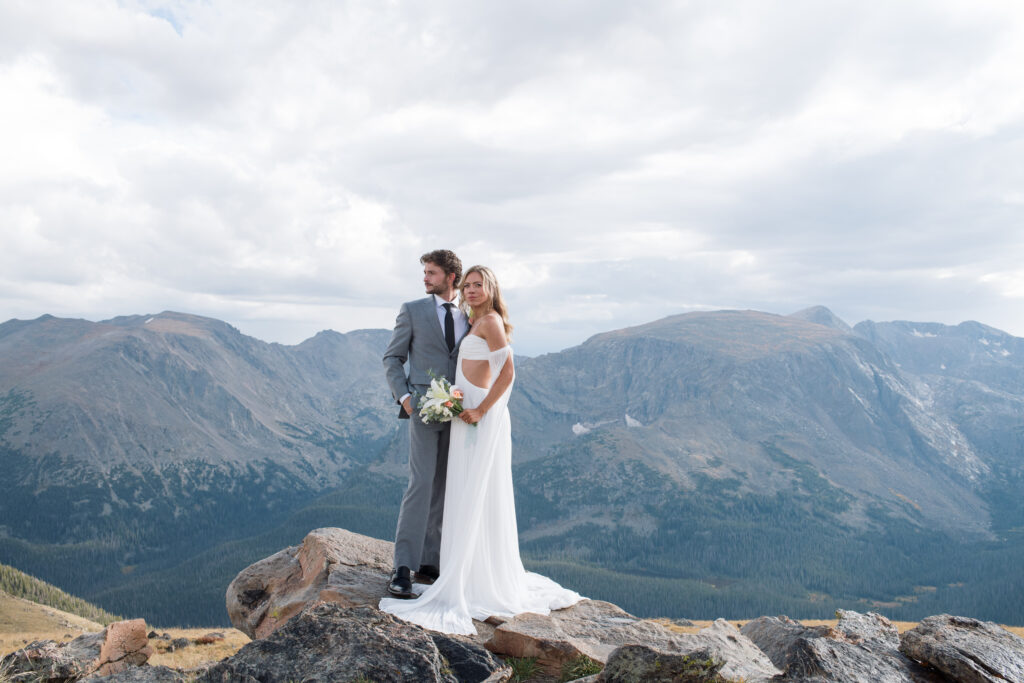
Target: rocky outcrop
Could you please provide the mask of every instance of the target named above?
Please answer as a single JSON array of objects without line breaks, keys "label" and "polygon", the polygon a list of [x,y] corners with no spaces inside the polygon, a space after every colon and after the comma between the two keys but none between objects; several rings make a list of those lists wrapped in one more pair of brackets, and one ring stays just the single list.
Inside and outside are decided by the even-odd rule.
[{"label": "rocky outcrop", "polygon": [[[1024,640],[994,625],[952,617],[932,617],[901,639],[893,623],[879,615],[840,610],[836,627],[809,627],[786,617],[760,617],[739,629],[722,619],[695,634],[677,633],[658,623],[636,617],[609,603],[589,599],[547,615],[528,613],[478,624],[477,638],[454,637],[424,630],[376,610],[390,571],[391,544],[339,529],[323,528],[311,532],[300,546],[286,549],[244,570],[232,583],[227,596],[229,613],[235,626],[258,639],[209,671],[204,680],[243,680],[268,666],[280,672],[281,679],[326,676],[333,666],[339,671],[367,670],[366,678],[384,680],[396,670],[428,680],[484,680],[503,675],[500,663],[486,651],[506,657],[535,657],[549,674],[584,656],[606,666],[602,673],[591,677],[593,681],[660,680],[657,676],[679,676],[678,680],[802,681],[947,683],[954,680],[1006,680],[1024,682]],[[965,672],[978,670],[994,677],[970,679]]]},{"label": "rocky outcrop", "polygon": [[1024,639],[990,622],[983,622],[975,619],[945,615],[927,617],[913,629],[903,634],[900,650],[911,658],[928,664],[952,679],[965,683],[1024,683]]},{"label": "rocky outcrop", "polygon": [[234,626],[253,638],[265,637],[281,626],[310,603],[323,600],[349,606],[376,606],[385,592],[391,569],[393,544],[337,528],[322,528],[309,532],[300,545],[287,548],[246,568],[229,585],[226,596],[228,614]]},{"label": "rocky outcrop", "polygon": [[871,683],[898,682],[937,683],[944,679],[899,652],[900,640],[896,627],[886,618],[874,613],[863,614],[839,609],[837,627],[807,627],[786,617],[761,617],[746,624],[741,631],[761,649],[784,674],[783,681],[839,681],[851,683]]},{"label": "rocky outcrop", "polygon": [[266,638],[252,641],[233,656],[211,667],[198,679],[205,683],[245,683],[261,681],[316,680],[369,680],[382,682],[433,681],[451,683],[470,681],[499,680],[508,673],[503,664],[480,646],[470,641],[432,633],[374,609],[365,607],[345,607],[337,603],[320,602],[311,605]]},{"label": "rocky outcrop", "polygon": [[[268,636],[308,605],[322,600],[346,606],[376,607],[385,590],[391,567],[392,544],[340,529],[324,528],[311,531],[299,546],[288,548],[243,570],[227,590],[227,610],[235,626],[255,639]],[[583,655],[603,665],[615,649],[623,645],[641,643],[655,649],[680,654],[706,648],[720,656],[728,673],[760,681],[778,673],[754,645],[724,621],[692,636],[677,634],[655,622],[638,618],[613,605],[602,601],[586,600],[548,615],[525,613],[504,621],[496,619],[489,623],[478,623],[477,641],[492,652],[509,657],[536,657],[543,668],[556,673],[567,663]]]},{"label": "rocky outcrop", "polygon": [[148,646],[145,621],[140,619],[112,623],[101,632],[82,635],[67,643],[58,643],[52,640],[32,642],[25,647],[6,656],[0,662],[0,670],[15,680],[21,678],[45,681],[71,681],[93,674],[102,676],[112,674],[145,664],[154,651]]}]

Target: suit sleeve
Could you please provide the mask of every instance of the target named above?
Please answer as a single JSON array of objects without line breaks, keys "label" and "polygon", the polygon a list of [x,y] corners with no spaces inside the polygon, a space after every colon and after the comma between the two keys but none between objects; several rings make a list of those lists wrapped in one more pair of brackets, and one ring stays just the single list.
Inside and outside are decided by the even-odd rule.
[{"label": "suit sleeve", "polygon": [[400,402],[400,398],[404,395],[412,392],[404,367],[408,358],[410,345],[412,338],[412,322],[408,304],[403,304],[398,315],[391,339],[384,353],[383,360],[388,384],[396,403]]}]

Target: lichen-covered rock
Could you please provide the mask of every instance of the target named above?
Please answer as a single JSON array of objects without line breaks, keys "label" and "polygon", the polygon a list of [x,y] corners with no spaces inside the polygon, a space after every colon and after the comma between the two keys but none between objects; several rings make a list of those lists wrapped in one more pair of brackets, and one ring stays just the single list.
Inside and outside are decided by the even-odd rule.
[{"label": "lichen-covered rock", "polygon": [[726,679],[720,673],[722,662],[715,659],[709,651],[697,651],[686,654],[668,653],[638,644],[619,647],[610,656],[604,670],[596,676],[596,680],[606,683],[726,683]]},{"label": "lichen-covered rock", "polygon": [[1024,683],[1024,639],[993,623],[969,618],[946,615],[939,615],[925,618],[913,629],[904,633],[901,639],[900,650],[909,657],[928,664],[954,680],[964,683]]},{"label": "lichen-covered rock", "polygon": [[701,630],[695,634],[678,634],[676,638],[684,652],[708,652],[717,661],[721,662],[720,672],[723,677],[754,683],[771,680],[781,672],[758,646],[744,635],[733,625],[723,619],[718,619],[712,625]]},{"label": "lichen-covered rock", "polygon": [[20,676],[25,679],[50,682],[73,681],[91,674],[106,675],[116,673],[128,668],[145,664],[154,651],[149,647],[145,621],[140,619],[112,623],[99,633],[84,634],[67,643],[58,643],[54,641],[36,641],[4,657],[0,662],[0,669],[15,681]]},{"label": "lichen-covered rock", "polygon": [[496,680],[502,680],[501,675],[511,676],[511,669],[507,668],[488,651],[472,638],[429,631],[428,632],[434,643],[445,662],[459,681],[483,681],[497,674]]},{"label": "lichen-covered rock", "polygon": [[[200,676],[199,681],[226,683],[319,680],[349,680],[361,677],[371,681],[399,683],[403,681],[432,682],[482,681],[505,667],[472,641],[441,636],[372,608],[364,607],[345,607],[337,603],[322,602],[311,605],[266,638],[252,641],[233,656],[213,666]],[[442,649],[457,659],[454,663],[442,653]]]},{"label": "lichen-covered rock", "polygon": [[603,664],[617,647],[627,644],[644,643],[654,648],[678,650],[675,634],[659,624],[638,618],[610,603],[592,600],[584,600],[567,608],[554,611],[547,615],[524,613],[509,619],[497,627],[485,646],[493,652],[512,657],[536,657],[541,665],[551,671],[559,671],[563,665],[581,655],[585,655]]},{"label": "lichen-covered rock", "polygon": [[0,671],[15,681],[20,677],[25,679],[52,682],[73,681],[94,671],[102,642],[102,633],[93,633],[80,636],[71,642],[62,644],[52,640],[34,641],[22,648],[5,656],[0,662]]}]

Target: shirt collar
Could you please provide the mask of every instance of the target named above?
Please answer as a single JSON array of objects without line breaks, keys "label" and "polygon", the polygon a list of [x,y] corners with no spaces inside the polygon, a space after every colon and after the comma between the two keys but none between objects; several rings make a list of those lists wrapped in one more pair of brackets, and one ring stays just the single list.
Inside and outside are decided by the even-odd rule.
[{"label": "shirt collar", "polygon": [[445,304],[450,303],[454,305],[454,311],[459,309],[458,296],[451,302],[445,300],[437,294],[431,294],[434,298],[436,307],[441,308]]}]

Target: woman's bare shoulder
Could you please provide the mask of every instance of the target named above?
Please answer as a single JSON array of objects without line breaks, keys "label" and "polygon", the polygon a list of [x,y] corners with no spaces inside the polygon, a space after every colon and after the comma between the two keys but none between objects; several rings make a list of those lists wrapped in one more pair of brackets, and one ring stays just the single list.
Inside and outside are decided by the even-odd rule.
[{"label": "woman's bare shoulder", "polygon": [[491,351],[499,349],[507,344],[504,323],[501,317],[498,313],[491,311],[480,320],[480,332],[482,337],[488,342],[488,346]]}]

